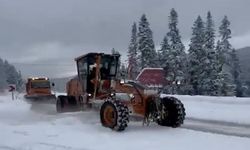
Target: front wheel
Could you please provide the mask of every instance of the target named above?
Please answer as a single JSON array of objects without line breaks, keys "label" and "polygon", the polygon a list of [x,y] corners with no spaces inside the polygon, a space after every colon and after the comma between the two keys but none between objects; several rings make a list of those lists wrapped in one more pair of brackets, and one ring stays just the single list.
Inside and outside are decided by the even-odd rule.
[{"label": "front wheel", "polygon": [[129,121],[129,111],[127,106],[118,101],[107,101],[101,106],[100,115],[100,119],[103,126],[106,127],[110,128],[117,131],[122,131],[126,128]]},{"label": "front wheel", "polygon": [[176,98],[172,97],[165,97],[161,99],[160,108],[160,116],[157,122],[159,125],[172,127],[175,128],[180,126],[184,122],[185,116],[186,115],[184,106],[181,102],[181,101]]}]

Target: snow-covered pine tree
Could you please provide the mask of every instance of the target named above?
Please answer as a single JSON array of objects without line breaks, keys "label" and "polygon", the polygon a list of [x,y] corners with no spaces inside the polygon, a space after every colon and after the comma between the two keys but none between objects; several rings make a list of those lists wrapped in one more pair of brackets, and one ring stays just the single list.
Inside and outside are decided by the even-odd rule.
[{"label": "snow-covered pine tree", "polygon": [[166,68],[164,67],[168,66],[167,62],[169,54],[170,47],[168,41],[168,37],[166,36],[164,36],[163,41],[162,41],[160,50],[158,50],[158,51],[159,67]]},{"label": "snow-covered pine tree", "polygon": [[212,19],[212,14],[211,16],[210,10],[207,14],[207,19],[205,29],[205,35],[204,48],[206,53],[207,61],[205,61],[206,64],[203,69],[204,71],[204,78],[200,81],[202,81],[201,85],[202,89],[202,94],[207,95],[218,95],[219,93],[220,84],[219,68],[217,64],[217,54],[215,50],[215,34],[214,23]]},{"label": "snow-covered pine tree", "polygon": [[172,88],[172,93],[176,93],[183,94],[185,91],[184,87],[186,87],[186,82],[185,84],[187,72],[186,67],[187,62],[186,57],[185,48],[181,40],[181,35],[180,37],[178,26],[177,28],[178,22],[178,15],[176,11],[172,8],[170,12],[169,21],[168,28],[169,26],[169,31],[167,34],[167,36],[169,40],[169,45],[166,52],[166,60],[165,64],[168,64],[164,67],[167,75],[167,79],[173,83]]},{"label": "snow-covered pine tree", "polygon": [[219,64],[221,64],[220,68],[221,80],[221,94],[223,95],[230,96],[235,95],[235,86],[232,71],[232,51],[232,47],[229,41],[229,40],[231,37],[231,30],[229,29],[230,25],[230,23],[227,17],[228,16],[225,16],[222,21],[222,23],[220,27],[219,28],[219,34],[221,38],[220,39],[217,46],[217,51],[219,55],[218,57],[219,61]]},{"label": "snow-covered pine tree", "polygon": [[193,94],[197,95],[202,94],[201,84],[205,73],[203,68],[205,67],[206,63],[203,63],[207,61],[206,52],[204,49],[205,31],[204,24],[200,16],[199,15],[194,24],[192,28],[192,34],[191,41],[189,51],[189,67],[190,79],[190,83],[192,86],[193,90]]},{"label": "snow-covered pine tree", "polygon": [[[170,54],[170,46],[168,42],[168,37],[166,36],[168,35],[164,36],[163,41],[162,41],[160,50],[158,50],[158,66],[164,69],[164,71],[169,74],[166,74],[167,81],[168,80],[170,81],[173,77],[170,78],[170,74],[168,73],[173,72],[169,70],[173,68],[171,67],[170,69],[169,64],[169,62],[168,62]],[[164,92],[167,93],[172,93],[172,85],[167,85],[169,86],[164,87]]]},{"label": "snow-covered pine tree", "polygon": [[135,22],[132,26],[131,38],[130,43],[128,49],[128,78],[134,80],[137,76],[139,72],[138,60],[137,51],[137,27]]},{"label": "snow-covered pine tree", "polygon": [[128,70],[124,63],[122,63],[120,68],[120,72],[121,74],[120,78],[124,80],[128,79],[128,74],[127,70]]},{"label": "snow-covered pine tree", "polygon": [[138,40],[138,50],[139,54],[140,64],[141,69],[148,67],[157,67],[157,53],[156,53],[154,44],[153,39],[152,31],[149,26],[149,22],[148,22],[145,14],[143,14],[141,18],[139,23]]},{"label": "snow-covered pine tree", "polygon": [[218,71],[217,69],[218,83],[218,94],[216,95],[223,95],[222,92],[223,81],[222,83],[223,80],[223,73],[222,71],[224,59],[223,61],[224,58],[222,57],[223,55],[222,51],[219,49],[221,49],[220,46],[220,40],[218,40],[216,44],[215,50],[216,54],[217,62],[216,61],[217,65],[217,67]]},{"label": "snow-covered pine tree", "polygon": [[239,61],[239,58],[238,57],[235,49],[233,49],[231,54],[232,60],[232,71],[234,83],[236,86],[236,96],[238,97],[242,97],[243,95],[243,90],[240,76],[241,72]]},{"label": "snow-covered pine tree", "polygon": [[17,91],[19,91],[19,92],[23,90],[24,88],[24,79],[23,81],[21,71],[18,71],[17,79],[16,83]]},{"label": "snow-covered pine tree", "polygon": [[5,81],[6,79],[7,84],[15,84],[17,89],[18,90],[20,91],[22,87],[23,83],[22,77],[20,72],[18,72],[14,66],[8,63],[9,62],[5,60],[4,63],[4,68],[3,72],[4,71],[6,76]]},{"label": "snow-covered pine tree", "polygon": [[5,71],[3,70],[5,70],[4,67],[4,62],[0,57],[0,92],[7,86],[6,77]]}]

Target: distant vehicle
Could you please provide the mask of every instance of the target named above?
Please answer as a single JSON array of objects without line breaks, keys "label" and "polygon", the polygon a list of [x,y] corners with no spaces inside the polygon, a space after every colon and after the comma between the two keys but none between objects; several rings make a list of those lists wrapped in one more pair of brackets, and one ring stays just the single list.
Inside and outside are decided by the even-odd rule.
[{"label": "distant vehicle", "polygon": [[56,97],[51,91],[51,86],[54,86],[54,83],[51,84],[49,78],[45,77],[31,77],[33,78],[28,78],[27,81],[26,86],[26,90],[25,99],[36,102],[50,102],[55,103],[56,101]]}]

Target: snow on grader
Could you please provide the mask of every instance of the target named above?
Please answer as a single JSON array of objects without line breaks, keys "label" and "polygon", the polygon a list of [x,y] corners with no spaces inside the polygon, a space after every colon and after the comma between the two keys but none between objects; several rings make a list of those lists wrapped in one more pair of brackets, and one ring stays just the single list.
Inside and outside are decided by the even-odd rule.
[{"label": "snow on grader", "polygon": [[117,79],[118,75],[119,59],[120,55],[116,54],[89,53],[75,59],[77,66],[78,76],[68,82],[66,87],[67,91],[67,96],[60,95],[57,99],[57,105],[56,103],[57,112],[67,112],[78,111],[90,108],[91,109],[98,107],[100,111],[100,120],[103,126],[118,131],[123,131],[127,126],[129,122],[129,116],[131,115],[143,118],[143,123],[149,124],[151,122],[155,122],[162,126],[179,127],[183,122],[185,118],[185,110],[181,101],[174,97],[160,97],[159,93],[153,94],[148,93],[145,87],[136,82],[131,81],[127,82],[120,82],[123,80]]}]

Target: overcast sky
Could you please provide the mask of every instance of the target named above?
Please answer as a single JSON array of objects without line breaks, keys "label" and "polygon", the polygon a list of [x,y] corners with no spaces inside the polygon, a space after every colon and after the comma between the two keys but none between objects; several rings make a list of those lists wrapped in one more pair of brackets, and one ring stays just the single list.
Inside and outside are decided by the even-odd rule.
[{"label": "overcast sky", "polygon": [[131,30],[131,26],[133,22],[138,22],[142,14],[145,13],[152,28],[155,45],[158,47],[168,29],[168,17],[171,8],[175,8],[179,16],[179,27],[183,42],[188,45],[191,34],[191,28],[195,19],[200,14],[205,21],[206,14],[210,9],[217,29],[224,15],[227,15],[231,22],[232,38],[232,45],[236,48],[250,46],[250,0],[0,0],[0,57],[8,60],[21,70],[24,76],[37,76],[60,77],[68,76],[76,73],[74,58],[87,52],[106,52],[110,53],[112,48],[114,48],[123,54],[123,60],[126,60],[126,53],[130,38]]}]

